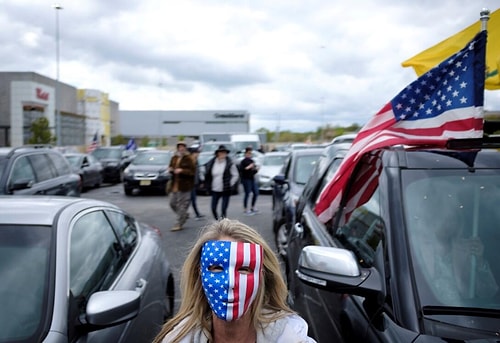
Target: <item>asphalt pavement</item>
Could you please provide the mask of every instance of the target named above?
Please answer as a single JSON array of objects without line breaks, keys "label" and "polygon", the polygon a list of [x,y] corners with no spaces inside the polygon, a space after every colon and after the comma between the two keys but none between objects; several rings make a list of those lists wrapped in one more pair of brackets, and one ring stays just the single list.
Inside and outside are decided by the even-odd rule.
[{"label": "asphalt pavement", "polygon": [[[160,229],[164,240],[167,257],[172,265],[175,274],[176,290],[176,310],[180,301],[179,281],[180,279],[179,272],[185,257],[196,240],[199,232],[203,227],[214,220],[210,208],[210,196],[197,196],[198,209],[206,216],[200,221],[194,220],[194,213],[190,207],[190,217],[181,231],[171,232],[170,228],[175,225],[175,213],[170,209],[168,196],[148,194],[125,196],[122,183],[113,185],[103,184],[100,188],[89,190],[81,195],[81,197],[98,199],[110,202],[122,208],[140,221],[147,223]],[[273,249],[275,249],[274,236],[272,230],[272,196],[268,194],[260,194],[255,207],[260,210],[258,214],[248,216],[243,213],[243,192],[241,187],[239,194],[231,196],[228,211],[228,218],[238,220],[256,229],[267,241]]]}]

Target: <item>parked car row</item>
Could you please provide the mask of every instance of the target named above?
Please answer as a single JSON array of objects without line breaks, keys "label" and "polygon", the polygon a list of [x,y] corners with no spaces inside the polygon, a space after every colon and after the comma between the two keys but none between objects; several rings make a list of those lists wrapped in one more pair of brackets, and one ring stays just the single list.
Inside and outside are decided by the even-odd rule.
[{"label": "parked car row", "polygon": [[47,145],[27,145],[14,148],[2,148],[0,151],[0,194],[11,195],[61,195],[79,197],[82,188],[80,176],[73,171],[63,154]]},{"label": "parked car row", "polygon": [[[447,148],[438,149],[397,146],[375,150],[361,158],[349,179],[341,201],[332,218],[325,223],[320,221],[315,211],[321,192],[332,180],[350,146],[350,142],[335,143],[325,149],[316,166],[298,194],[292,195],[291,189],[295,186],[290,173],[276,176],[275,192],[290,201],[275,201],[272,224],[280,253],[286,266],[289,304],[309,322],[309,334],[320,342],[498,342],[500,322],[500,248],[499,212],[497,208],[500,201],[500,137],[486,137],[482,139],[460,139],[449,141]],[[372,187],[365,188],[363,173],[375,171]],[[287,202],[288,214],[280,206]]]}]

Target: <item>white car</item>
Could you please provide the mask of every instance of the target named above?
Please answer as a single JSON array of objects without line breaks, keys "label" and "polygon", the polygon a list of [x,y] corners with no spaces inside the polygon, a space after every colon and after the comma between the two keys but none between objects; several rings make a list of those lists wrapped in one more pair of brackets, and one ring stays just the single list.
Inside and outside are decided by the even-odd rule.
[{"label": "white car", "polygon": [[275,152],[269,152],[263,155],[261,161],[261,165],[257,174],[257,180],[259,187],[259,192],[271,192],[273,187],[274,179],[273,181],[274,176],[278,174],[282,168],[286,160],[290,153],[283,151],[277,151]]}]

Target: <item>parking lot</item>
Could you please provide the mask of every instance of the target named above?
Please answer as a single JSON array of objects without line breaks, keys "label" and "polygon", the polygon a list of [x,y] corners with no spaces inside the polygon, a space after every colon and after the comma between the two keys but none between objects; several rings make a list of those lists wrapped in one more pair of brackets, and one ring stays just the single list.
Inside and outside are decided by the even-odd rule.
[{"label": "parking lot", "polygon": [[[198,206],[201,213],[205,215],[204,220],[195,222],[193,213],[190,209],[190,216],[183,231],[171,232],[170,228],[175,225],[175,213],[170,209],[168,196],[154,195],[145,195],[125,196],[122,183],[114,185],[106,184],[99,188],[90,190],[80,196],[87,198],[93,198],[110,202],[119,206],[127,211],[139,220],[159,228],[163,235],[167,256],[172,264],[176,273],[176,286],[178,285],[179,279],[178,272],[190,247],[201,228],[213,220],[210,210],[210,196],[197,196]],[[242,201],[243,193],[241,189],[239,194],[231,197],[227,216],[232,219],[237,219],[258,230],[274,249],[275,246],[271,223],[271,194],[261,194],[257,201],[257,207],[260,211],[258,215],[244,216]],[[180,299],[180,295],[176,288],[176,307]]]}]

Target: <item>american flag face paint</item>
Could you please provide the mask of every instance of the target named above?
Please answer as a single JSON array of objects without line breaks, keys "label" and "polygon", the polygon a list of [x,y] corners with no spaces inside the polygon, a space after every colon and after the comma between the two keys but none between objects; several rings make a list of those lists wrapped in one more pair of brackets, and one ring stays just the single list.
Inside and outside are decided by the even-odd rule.
[{"label": "american flag face paint", "polygon": [[218,318],[227,321],[232,321],[241,318],[246,312],[255,298],[260,284],[262,264],[262,248],[259,244],[225,241],[207,241],[202,248],[201,261],[201,278],[202,284],[206,297],[211,308]]}]

